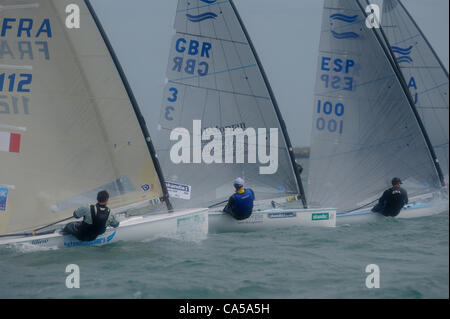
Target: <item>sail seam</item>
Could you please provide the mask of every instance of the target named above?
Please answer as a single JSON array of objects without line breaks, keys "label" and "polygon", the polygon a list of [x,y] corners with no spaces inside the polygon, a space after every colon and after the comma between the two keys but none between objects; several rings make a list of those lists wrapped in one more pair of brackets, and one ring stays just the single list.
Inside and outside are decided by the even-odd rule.
[{"label": "sail seam", "polygon": [[169,80],[170,83],[187,86],[195,88],[210,90],[220,92],[233,94],[245,96],[252,97],[269,100],[271,98],[267,97],[250,94],[237,92],[219,89],[213,88],[204,87],[200,86],[193,85],[175,81],[173,80]]},{"label": "sail seam", "polygon": [[191,36],[196,37],[209,39],[221,41],[227,42],[236,43],[248,46],[248,43],[243,42],[239,41],[232,40],[209,36],[196,34],[183,32],[177,31],[176,33],[178,34]]},{"label": "sail seam", "polygon": [[251,64],[253,65],[249,65],[233,68],[232,68],[220,71],[209,73],[206,75],[200,76],[202,75],[191,76],[187,77],[177,78],[169,81],[179,81],[183,80],[199,78],[203,78],[208,76],[215,75],[228,72],[240,70],[257,66],[257,64]]},{"label": "sail seam", "polygon": [[186,12],[192,10],[198,9],[211,6],[221,4],[221,3],[225,3],[228,1],[221,1],[213,3],[200,6],[190,8],[186,9],[177,10],[177,13],[182,12]]}]

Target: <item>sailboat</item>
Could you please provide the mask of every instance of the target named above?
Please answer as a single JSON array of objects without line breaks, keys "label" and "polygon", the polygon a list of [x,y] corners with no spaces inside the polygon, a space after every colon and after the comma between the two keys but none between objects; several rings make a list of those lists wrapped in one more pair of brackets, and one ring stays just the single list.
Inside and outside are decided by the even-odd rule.
[{"label": "sailboat", "polygon": [[[200,206],[209,206],[209,232],[258,230],[263,228],[303,225],[332,227],[335,223],[335,210],[328,208],[308,209],[306,198],[288,134],[274,95],[257,54],[233,1],[201,0],[179,0],[174,25],[175,33],[172,39],[167,70],[167,81],[164,91],[156,145],[163,171],[167,179],[167,186],[174,207],[186,208]],[[238,177],[245,179],[245,187],[251,188],[257,197],[252,217],[239,222],[221,211],[229,196],[234,193],[233,180]],[[298,200],[295,208],[286,208],[286,202]]]},{"label": "sailboat", "polygon": [[[337,224],[374,220],[382,217],[370,211],[384,190],[388,188],[393,177],[400,177],[409,193],[409,202],[397,217],[402,218],[420,217],[448,211],[448,199],[443,174],[427,129],[417,109],[396,57],[393,53],[389,44],[392,39],[386,37],[382,28],[370,28],[366,23],[371,17],[365,12],[368,2],[355,0],[325,0],[316,80],[309,178],[308,183],[309,197],[312,205],[329,205],[337,208]],[[399,31],[399,24],[391,21],[392,33]],[[448,140],[448,118],[440,119],[447,122],[447,133],[443,138]],[[445,91],[445,84],[439,88]]]},{"label": "sailboat", "polygon": [[390,46],[391,52],[409,90],[418,114],[426,130],[442,172],[445,184],[448,185],[449,171],[449,81],[448,72],[431,45],[410,14],[400,0],[384,0],[381,23],[383,32]]},{"label": "sailboat", "polygon": [[[167,236],[183,236],[195,231],[206,236],[208,226],[206,209],[192,208],[187,210],[173,211],[160,167],[147,128],[121,66],[89,1],[31,0],[21,1],[5,0],[0,7],[0,161],[0,245],[27,245],[33,247],[67,247],[110,244],[119,241],[149,240]],[[119,227],[109,229],[92,241],[82,242],[69,235],[63,235],[60,230],[79,206],[94,204],[99,190],[106,190],[110,193],[109,208],[121,221]],[[68,28],[66,9],[69,5],[78,7],[81,18],[80,28]]]}]

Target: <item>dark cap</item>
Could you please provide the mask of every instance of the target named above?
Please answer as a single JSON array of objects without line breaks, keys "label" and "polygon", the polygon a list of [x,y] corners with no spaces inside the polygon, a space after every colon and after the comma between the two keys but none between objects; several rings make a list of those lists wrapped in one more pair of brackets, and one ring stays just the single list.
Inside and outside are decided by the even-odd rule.
[{"label": "dark cap", "polygon": [[109,193],[105,190],[101,190],[103,191],[98,192],[97,196],[97,200],[99,203],[103,203],[107,201],[109,198]]},{"label": "dark cap", "polygon": [[402,181],[399,179],[401,178],[395,177],[392,179],[392,185],[402,184]]}]

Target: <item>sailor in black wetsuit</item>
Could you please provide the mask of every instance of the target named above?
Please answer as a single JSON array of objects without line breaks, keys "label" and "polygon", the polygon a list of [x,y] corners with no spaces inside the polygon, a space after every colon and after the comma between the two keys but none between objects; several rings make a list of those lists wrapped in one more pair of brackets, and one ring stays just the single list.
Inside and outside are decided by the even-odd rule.
[{"label": "sailor in black wetsuit", "polygon": [[400,187],[402,183],[399,178],[396,177],[392,179],[392,183],[393,187],[385,191],[380,199],[378,204],[372,209],[372,211],[381,213],[385,216],[394,217],[398,215],[403,207],[408,203],[408,196],[406,190]]},{"label": "sailor in black wetsuit", "polygon": [[111,213],[107,205],[109,199],[109,195],[107,191],[100,191],[97,196],[98,203],[95,205],[91,205],[88,207],[81,207],[75,210],[73,214],[75,218],[79,218],[83,217],[83,222],[73,222],[66,225],[63,230],[63,233],[67,234],[71,234],[81,241],[93,241],[98,235],[103,234],[108,226],[119,227],[119,223]]},{"label": "sailor in black wetsuit", "polygon": [[242,220],[246,219],[252,215],[253,204],[255,197],[254,193],[250,188],[244,189],[244,180],[241,178],[237,178],[234,182],[234,186],[236,191],[229,199],[227,204],[222,211],[231,215],[238,220]]}]

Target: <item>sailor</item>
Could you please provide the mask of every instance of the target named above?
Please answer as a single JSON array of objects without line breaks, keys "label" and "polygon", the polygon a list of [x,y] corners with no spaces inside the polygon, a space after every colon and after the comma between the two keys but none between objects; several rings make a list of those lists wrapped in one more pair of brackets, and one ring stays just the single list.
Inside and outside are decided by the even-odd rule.
[{"label": "sailor", "polygon": [[392,180],[392,188],[387,189],[383,194],[378,203],[372,210],[372,211],[381,213],[385,216],[395,217],[399,214],[401,210],[408,202],[408,196],[406,190],[399,186],[402,184],[400,178],[394,177]]},{"label": "sailor", "polygon": [[223,212],[227,213],[234,217],[235,219],[239,220],[243,220],[247,218],[252,214],[253,204],[255,197],[254,192],[249,188],[244,188],[244,180],[239,177],[235,179],[234,184],[236,191],[229,199],[227,205],[224,207]]},{"label": "sailor", "polygon": [[115,215],[110,214],[110,210],[107,206],[109,198],[109,194],[105,189],[97,194],[97,204],[86,207],[81,207],[74,211],[73,216],[76,218],[84,217],[82,222],[73,222],[66,225],[63,230],[64,233],[71,234],[81,241],[93,241],[98,235],[103,234],[108,226],[118,227],[119,223],[114,216]]}]

